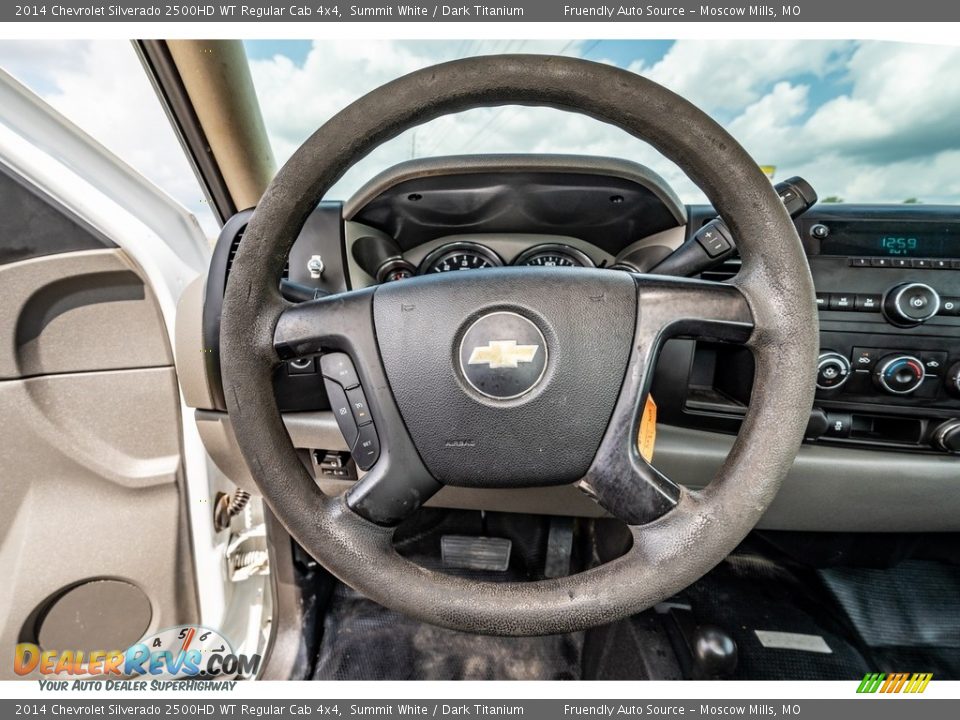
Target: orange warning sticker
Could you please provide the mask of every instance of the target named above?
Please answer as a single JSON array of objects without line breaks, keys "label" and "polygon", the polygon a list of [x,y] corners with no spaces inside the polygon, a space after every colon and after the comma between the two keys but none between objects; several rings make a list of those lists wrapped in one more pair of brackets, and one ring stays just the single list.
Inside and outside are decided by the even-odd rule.
[{"label": "orange warning sticker", "polygon": [[656,437],[657,406],[652,396],[648,394],[639,427],[637,441],[639,454],[648,462],[652,462]]}]

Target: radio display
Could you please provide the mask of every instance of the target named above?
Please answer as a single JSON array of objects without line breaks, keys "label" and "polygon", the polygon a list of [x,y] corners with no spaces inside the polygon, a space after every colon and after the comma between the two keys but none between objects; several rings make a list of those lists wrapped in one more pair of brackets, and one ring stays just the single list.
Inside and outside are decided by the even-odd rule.
[{"label": "radio display", "polygon": [[960,258],[960,227],[941,222],[923,221],[845,221],[841,222],[828,222],[829,235],[820,242],[820,255],[857,256],[878,256],[930,258]]}]

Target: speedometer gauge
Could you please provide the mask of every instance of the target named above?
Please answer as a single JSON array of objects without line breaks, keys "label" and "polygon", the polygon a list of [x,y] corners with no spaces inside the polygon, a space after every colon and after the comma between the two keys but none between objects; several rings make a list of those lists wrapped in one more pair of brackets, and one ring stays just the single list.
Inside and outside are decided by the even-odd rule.
[{"label": "speedometer gauge", "polygon": [[571,246],[562,244],[542,244],[530,248],[519,255],[514,261],[514,265],[521,266],[558,267],[595,267],[594,263],[585,253]]},{"label": "speedometer gauge", "polygon": [[420,274],[478,269],[501,266],[503,262],[494,252],[482,245],[466,242],[458,242],[444,245],[434,250],[426,257],[421,265]]}]

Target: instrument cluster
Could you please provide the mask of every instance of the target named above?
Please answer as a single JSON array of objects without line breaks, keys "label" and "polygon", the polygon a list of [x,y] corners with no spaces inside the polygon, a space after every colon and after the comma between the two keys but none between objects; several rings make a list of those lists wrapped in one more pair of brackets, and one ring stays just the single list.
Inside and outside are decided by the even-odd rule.
[{"label": "instrument cluster", "polygon": [[[508,264],[493,250],[481,244],[467,241],[450,242],[437,248],[425,257],[416,272],[421,275],[455,271],[500,267]],[[521,253],[509,264],[515,266],[564,267],[595,267],[593,260],[581,250],[562,243],[542,243],[529,248]]]}]

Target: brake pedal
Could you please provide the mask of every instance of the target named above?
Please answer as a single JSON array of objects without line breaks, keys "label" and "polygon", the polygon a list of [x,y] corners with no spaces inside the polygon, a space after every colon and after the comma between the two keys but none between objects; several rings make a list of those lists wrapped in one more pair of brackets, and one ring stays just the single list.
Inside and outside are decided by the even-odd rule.
[{"label": "brake pedal", "polygon": [[451,535],[443,535],[441,539],[441,553],[443,566],[451,568],[502,572],[508,570],[512,544],[511,540],[504,538]]}]

